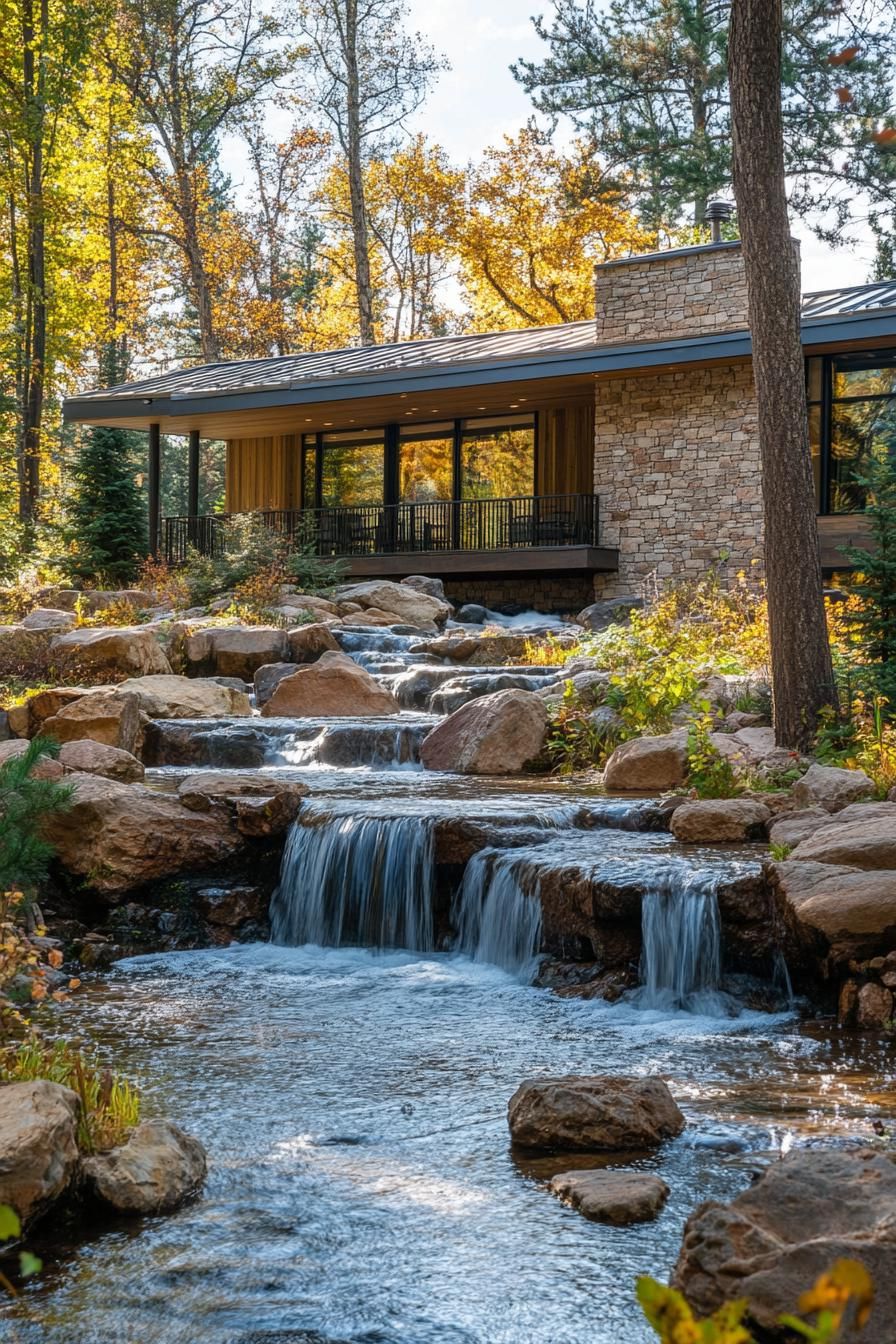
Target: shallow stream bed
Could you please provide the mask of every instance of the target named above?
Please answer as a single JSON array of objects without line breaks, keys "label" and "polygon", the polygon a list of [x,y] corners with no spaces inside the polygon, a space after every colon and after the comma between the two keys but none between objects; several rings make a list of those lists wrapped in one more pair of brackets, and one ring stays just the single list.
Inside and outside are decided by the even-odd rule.
[{"label": "shallow stream bed", "polygon": [[[652,1338],[633,1301],[635,1275],[666,1275],[676,1257],[684,1218],[701,1198],[728,1198],[785,1144],[871,1137],[871,1120],[896,1116],[890,1049],[886,1042],[801,1027],[791,1018],[750,1015],[732,1019],[638,1011],[630,1005],[564,1000],[524,985],[497,969],[454,956],[254,945],[124,962],[67,1010],[69,1030],[90,1032],[104,1054],[143,1083],[146,1113],[168,1113],[208,1144],[212,1166],[205,1196],[173,1217],[97,1229],[75,1250],[48,1260],[47,1273],[0,1316],[0,1335],[25,1344],[557,1344],[639,1344]],[[657,1222],[620,1230],[593,1224],[557,1202],[545,1189],[546,1177],[583,1161],[515,1158],[508,1149],[506,1102],[522,1078],[538,1073],[611,1072],[662,1073],[689,1117],[685,1135],[635,1165],[663,1175],[673,1192]]]}]

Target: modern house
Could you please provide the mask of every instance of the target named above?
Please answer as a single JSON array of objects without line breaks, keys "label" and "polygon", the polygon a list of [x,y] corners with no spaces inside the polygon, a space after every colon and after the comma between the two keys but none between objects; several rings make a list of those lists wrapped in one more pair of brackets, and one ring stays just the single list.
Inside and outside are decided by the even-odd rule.
[{"label": "modern house", "polygon": [[[65,405],[66,420],[148,430],[151,534],[162,554],[177,563],[189,543],[207,551],[220,544],[221,519],[198,514],[198,465],[202,438],[227,440],[226,506],[229,513],[263,511],[269,525],[345,559],[352,576],[440,575],[454,598],[573,610],[595,597],[636,593],[646,576],[695,576],[720,559],[736,570],[762,558],[762,502],[744,270],[739,242],[721,242],[617,260],[596,268],[596,319],[537,329],[435,339],[197,367],[70,398]],[[863,536],[863,496],[855,474],[870,457],[896,453],[896,281],[805,295],[801,320],[807,372],[807,404],[817,491],[823,567],[829,572],[845,566],[839,547]],[[160,433],[189,435],[189,509],[186,517],[159,518]]]}]

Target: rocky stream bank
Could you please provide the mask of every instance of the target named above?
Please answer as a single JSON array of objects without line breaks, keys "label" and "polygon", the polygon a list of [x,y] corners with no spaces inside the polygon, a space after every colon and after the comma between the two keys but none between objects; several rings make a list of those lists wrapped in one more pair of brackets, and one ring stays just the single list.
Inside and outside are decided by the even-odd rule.
[{"label": "rocky stream bank", "polygon": [[[580,655],[539,666],[524,661],[533,633],[519,617],[500,627],[458,626],[432,580],[429,585],[361,584],[332,603],[306,597],[302,624],[255,627],[169,619],[130,630],[66,628],[44,614],[31,627],[90,677],[30,695],[6,715],[0,760],[45,734],[63,745],[37,767],[74,784],[74,805],[47,829],[57,855],[41,909],[69,969],[96,978],[102,1044],[151,1073],[154,1056],[171,1062],[162,1108],[212,1148],[209,1201],[177,1215],[201,1248],[169,1272],[189,1283],[187,1315],[153,1334],[143,1306],[127,1292],[127,1319],[149,1339],[186,1342],[201,1310],[210,1342],[264,1340],[240,1316],[245,1299],[280,1328],[296,1290],[306,1302],[300,1337],[342,1344],[389,1319],[383,1340],[576,1340],[565,1316],[526,1316],[522,1334],[507,1334],[499,1312],[433,1308],[415,1300],[410,1334],[392,1317],[390,1272],[376,1279],[343,1244],[338,1204],[354,1198],[371,1224],[360,1249],[397,1230],[433,1246],[451,1209],[503,1195],[533,1234],[549,1216],[531,1202],[545,1188],[611,1231],[632,1220],[659,1228],[652,1269],[676,1262],[676,1234],[701,1191],[712,1199],[690,1221],[675,1277],[701,1307],[728,1291],[741,1236],[757,1244],[756,1301],[783,1302],[805,1258],[798,1236],[743,1195],[745,1153],[781,1156],[776,1104],[748,1092],[744,1051],[774,1094],[796,1094],[780,1112],[807,1148],[817,1136],[807,1081],[825,1068],[855,1080],[820,1126],[829,1141],[847,1113],[860,1152],[843,1154],[839,1176],[851,1190],[878,1181],[863,1220],[839,1222],[825,1246],[856,1236],[874,1257],[886,1240],[889,1159],[868,1150],[867,1116],[891,1117],[892,1101],[874,1094],[866,1052],[889,1051],[896,990],[896,800],[875,801],[866,775],[802,761],[794,785],[704,801],[689,796],[686,730],[626,742],[609,757],[602,779],[552,778],[542,771],[549,710],[568,686],[602,715],[608,676]],[[520,1129],[512,1102],[510,1167],[468,1180],[462,1144],[443,1136],[444,1164],[424,1158],[410,1119],[420,1113],[420,1135],[483,1124],[493,1154],[506,1098],[535,1068],[539,1079],[622,1078],[609,1113],[627,1139],[594,1145],[580,1110],[566,1109],[577,1142]],[[268,1255],[290,1215],[294,1163],[323,1237],[340,1243],[321,1281],[342,1300],[334,1314],[298,1267],[281,1265],[266,1299],[261,1260],[240,1288],[225,1243],[253,1232]],[[783,766],[767,725],[736,709],[736,679],[712,679],[715,748],[754,779]],[[72,1199],[127,1183],[124,1149],[104,1177],[77,1154],[58,1194]],[[537,1269],[498,1215],[508,1253],[494,1274],[520,1272],[556,1292],[563,1280],[559,1263]],[[810,1189],[839,1178],[808,1150],[781,1162]],[[664,1118],[650,1140],[622,1119],[645,1113],[638,1079],[651,1081]],[[763,1259],[776,1236],[793,1245],[793,1272],[768,1286]],[[840,1012],[837,1039],[791,1024],[794,995],[810,1017]],[[213,1281],[231,1303],[232,1328],[205,1299]],[[628,1273],[640,1253],[610,1247],[607,1262]],[[135,1276],[159,1302],[169,1291],[144,1268]],[[563,1234],[580,1258],[594,1251],[566,1221]],[[65,1287],[55,1309],[77,1321],[79,1310]],[[487,1078],[488,1117],[479,1115],[475,1078]],[[366,1302],[344,1288],[359,1273],[369,1284]],[[553,637],[574,651],[577,627],[567,623]],[[245,1111],[258,1133],[227,1136]],[[133,1261],[118,1247],[111,1264],[133,1275]],[[719,1220],[734,1231],[714,1260]],[[311,1027],[324,1000],[331,1015],[324,1031]],[[188,1161],[183,1198],[202,1180]],[[235,1198],[248,1229],[223,1212]],[[203,1225],[203,1205],[230,1230]],[[167,1265],[165,1234],[148,1234]],[[291,1098],[291,1124],[272,1097]],[[233,1179],[220,1165],[238,1150]],[[569,1148],[592,1155],[571,1167]],[[713,1152],[735,1155],[713,1169]]]}]

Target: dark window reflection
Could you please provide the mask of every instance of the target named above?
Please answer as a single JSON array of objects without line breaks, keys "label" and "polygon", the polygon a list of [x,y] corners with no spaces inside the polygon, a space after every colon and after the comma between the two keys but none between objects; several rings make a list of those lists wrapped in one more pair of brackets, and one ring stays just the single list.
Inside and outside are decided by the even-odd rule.
[{"label": "dark window reflection", "polygon": [[321,452],[323,456],[321,502],[324,507],[367,505],[382,504],[384,499],[384,436],[382,430],[361,435],[343,434],[323,435]]},{"label": "dark window reflection", "polygon": [[461,499],[505,498],[515,496],[532,496],[535,484],[535,433],[533,420],[522,419],[515,421],[466,421],[463,426],[461,449]]},{"label": "dark window reflection", "polygon": [[427,502],[453,499],[453,423],[409,428],[402,431],[399,448],[399,497],[402,502]]},{"label": "dark window reflection", "polygon": [[836,356],[832,361],[832,400],[830,438],[830,512],[848,513],[863,510],[868,503],[867,490],[860,482],[873,462],[891,460],[896,464],[896,355],[868,354]]}]

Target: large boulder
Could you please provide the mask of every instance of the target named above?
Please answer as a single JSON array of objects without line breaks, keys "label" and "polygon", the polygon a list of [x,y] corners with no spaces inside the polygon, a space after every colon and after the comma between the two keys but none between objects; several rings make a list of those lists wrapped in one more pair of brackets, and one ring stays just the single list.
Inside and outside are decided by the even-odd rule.
[{"label": "large boulder", "polygon": [[77,1170],[79,1157],[76,1134],[81,1102],[74,1092],[63,1086],[44,1080],[3,1084],[0,1088],[0,1204],[12,1207],[25,1225],[42,1214],[67,1189]]},{"label": "large boulder", "polygon": [[101,627],[74,630],[56,637],[51,644],[51,654],[79,669],[132,676],[170,673],[172,669],[154,631],[145,627]]},{"label": "large boulder", "polygon": [[89,739],[82,739],[65,743],[60,750],[58,760],[67,770],[96,775],[126,783],[141,782],[144,777],[144,767],[136,757],[127,751]]},{"label": "large boulder", "polygon": [[333,635],[328,625],[321,622],[315,622],[289,630],[287,634],[288,652],[288,659],[294,663],[300,664],[313,662],[325,652],[339,652],[341,647]]},{"label": "large boulder", "polygon": [[151,719],[193,718],[212,718],[251,715],[251,704],[247,693],[211,679],[168,674],[147,676],[127,680],[118,688],[118,692],[135,696],[142,712]]},{"label": "large boulder", "polygon": [[[793,849],[823,828],[860,822],[867,824],[876,821],[888,824],[896,821],[896,811],[890,802],[863,802],[851,804],[833,813],[823,806],[819,805],[794,811],[783,811],[769,827],[769,837],[771,844],[786,845]],[[840,833],[831,831],[832,836]]]},{"label": "large boulder", "polygon": [[386,580],[372,580],[340,589],[340,601],[355,603],[363,609],[373,608],[396,614],[402,622],[424,630],[440,627],[449,619],[453,611],[452,606],[442,598],[432,596],[411,586]]},{"label": "large boulder", "polygon": [[88,739],[137,755],[140,750],[144,720],[137,697],[112,691],[101,691],[79,698],[62,707],[57,714],[44,721],[42,732],[62,743]]},{"label": "large boulder", "polygon": [[817,829],[798,844],[791,857],[801,861],[840,865],[869,870],[896,869],[896,804],[880,803],[851,807],[842,812],[827,825]]},{"label": "large boulder", "polygon": [[290,661],[267,664],[256,670],[254,676],[255,704],[260,709],[269,701],[277,686],[285,677],[292,676],[298,669],[298,664]]},{"label": "large boulder", "polygon": [[799,807],[805,808],[815,805],[824,805],[830,810],[838,809],[864,798],[870,798],[874,792],[874,783],[864,771],[829,766],[813,763],[808,770],[793,786],[792,795],[795,802]]},{"label": "large boulder", "polygon": [[394,696],[386,690],[366,671],[345,654],[327,651],[314,663],[300,668],[291,675],[279,681],[270,699],[260,711],[265,716],[308,717],[370,717],[390,715],[399,712],[400,707]]},{"label": "large boulder", "polygon": [[402,584],[436,599],[447,601],[442,580],[438,578],[421,575],[410,575],[401,580]]},{"label": "large boulder", "polygon": [[575,1170],[555,1175],[550,1182],[551,1191],[589,1219],[619,1226],[651,1220],[656,1217],[668,1198],[669,1186],[657,1176],[643,1172],[595,1169],[591,1170]]},{"label": "large boulder", "polygon": [[221,675],[251,681],[257,668],[269,663],[286,660],[289,656],[286,630],[275,627],[216,626],[199,629],[186,628],[172,633],[172,643],[185,663],[187,672],[194,676]]},{"label": "large boulder", "polygon": [[[451,633],[414,645],[413,652],[471,666],[497,666],[512,660],[524,657],[532,636],[512,633],[499,633],[476,635],[459,635]],[[569,642],[570,648],[573,642],[571,637]]]},{"label": "large boulder", "polygon": [[623,743],[613,751],[606,764],[603,777],[604,787],[611,792],[659,792],[678,787],[684,783],[687,771],[687,732],[683,729],[664,735],[635,738]]},{"label": "large boulder", "polygon": [[813,807],[781,814],[769,828],[769,840],[772,845],[788,847],[792,849],[822,826],[831,823],[831,814],[821,807]]},{"label": "large boulder", "polygon": [[798,754],[776,745],[773,728],[765,726],[739,727],[735,733],[714,732],[710,736],[710,742],[738,774],[765,774],[790,770],[800,767],[801,759]]},{"label": "large boulder", "polygon": [[146,590],[132,588],[113,590],[45,589],[41,596],[43,601],[51,601],[55,607],[71,612],[79,608],[91,615],[113,606],[127,605],[139,609],[151,608],[156,600],[153,594]]},{"label": "large boulder", "polygon": [[75,790],[70,810],[47,819],[43,830],[64,870],[86,879],[92,889],[115,896],[153,880],[192,870],[201,871],[225,864],[240,849],[243,840],[223,811],[194,812],[181,805],[179,798],[136,784],[130,785],[88,774],[72,774]]},{"label": "large boulder", "polygon": [[[829,957],[835,965],[845,966],[851,961],[884,954],[896,948],[896,870],[864,871],[857,868],[796,859],[792,857],[771,867],[771,875],[776,897],[786,923],[802,946],[812,955]],[[804,849],[801,844],[794,854]]]},{"label": "large boulder", "polygon": [[859,1260],[871,1275],[876,1293],[867,1327],[849,1336],[859,1344],[893,1344],[896,1339],[896,1279],[892,1271],[896,1249],[896,1166],[891,1155],[868,1150],[796,1150],[768,1167],[760,1180],[727,1204],[712,1201],[701,1204],[688,1219],[672,1281],[699,1316],[709,1316],[727,1300],[747,1299],[749,1324],[762,1332],[763,1339],[785,1341],[794,1337],[779,1321],[783,1312],[795,1313],[800,1296],[839,1259]]},{"label": "large boulder", "polygon": [[526,690],[509,689],[481,697],[462,706],[427,735],[420,748],[420,760],[427,769],[469,774],[496,775],[517,773],[541,752],[546,738],[548,718],[544,702],[535,694]]},{"label": "large boulder", "polygon": [[57,609],[37,607],[30,612],[21,620],[22,627],[27,630],[53,631],[58,632],[70,630],[76,625],[76,616],[71,612]]},{"label": "large boulder", "polygon": [[631,1151],[649,1148],[682,1132],[686,1121],[662,1079],[612,1076],[573,1076],[537,1079],[524,1082],[509,1101],[508,1118],[512,1141],[523,1147],[542,1150],[583,1151]]},{"label": "large boulder", "polygon": [[[31,778],[56,780],[61,778],[65,773],[63,765],[56,759],[47,755],[41,757],[32,767],[29,773]],[[0,766],[11,759],[25,754],[29,748],[30,744],[27,739],[11,739],[0,742]]]},{"label": "large boulder", "polygon": [[295,818],[308,788],[302,783],[262,772],[203,771],[183,779],[178,789],[178,797],[183,805],[193,812],[209,812],[216,808],[223,808],[231,813],[240,833],[254,836],[280,834]]},{"label": "large boulder", "polygon": [[283,604],[322,616],[333,618],[339,618],[339,608],[337,603],[319,596],[297,592],[291,585],[284,585],[281,590]]},{"label": "large boulder", "polygon": [[34,736],[41,732],[44,722],[58,713],[61,709],[86,695],[94,693],[100,689],[112,689],[108,688],[61,687],[60,686],[34,692],[27,697],[24,707],[27,717],[26,736]]},{"label": "large boulder", "polygon": [[672,814],[669,827],[677,841],[689,843],[736,843],[765,837],[765,826],[773,814],[764,804],[751,799],[707,799],[683,802]]},{"label": "large boulder", "polygon": [[108,1152],[84,1158],[83,1169],[86,1184],[93,1195],[118,1213],[133,1215],[151,1215],[173,1211],[201,1189],[208,1169],[203,1145],[172,1122],[165,1120],[150,1120],[138,1125],[125,1144]]},{"label": "large boulder", "polygon": [[415,626],[408,626],[397,613],[376,608],[369,608],[364,610],[360,609],[349,618],[344,624],[349,628],[380,627],[391,627],[400,626],[412,630],[420,628]]},{"label": "large boulder", "polygon": [[600,600],[591,604],[578,613],[576,620],[578,624],[594,632],[600,632],[615,624],[622,624],[628,621],[632,612],[643,607],[643,598],[632,596]]}]

